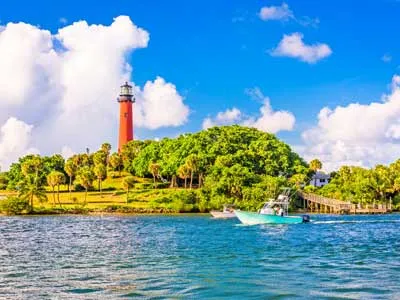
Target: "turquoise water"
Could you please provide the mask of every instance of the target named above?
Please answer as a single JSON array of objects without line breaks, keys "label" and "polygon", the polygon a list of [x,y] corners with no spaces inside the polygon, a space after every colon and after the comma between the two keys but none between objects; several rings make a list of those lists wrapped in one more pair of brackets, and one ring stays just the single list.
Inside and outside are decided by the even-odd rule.
[{"label": "turquoise water", "polygon": [[239,226],[237,220],[214,220],[206,216],[154,216],[120,217],[64,216],[46,217],[0,217],[0,299],[124,299],[128,298],[217,299],[336,299],[400,299],[400,215],[383,216],[313,216],[314,223],[297,225]]}]

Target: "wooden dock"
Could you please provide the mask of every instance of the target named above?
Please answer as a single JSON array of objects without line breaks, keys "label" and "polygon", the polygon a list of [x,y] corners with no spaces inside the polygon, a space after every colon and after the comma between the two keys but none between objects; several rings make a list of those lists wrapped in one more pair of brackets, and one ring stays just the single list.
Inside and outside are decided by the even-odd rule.
[{"label": "wooden dock", "polygon": [[323,213],[346,214],[383,214],[391,212],[391,202],[389,205],[383,204],[368,205],[364,206],[354,204],[340,200],[328,198],[319,195],[306,193],[299,191],[298,195],[302,201],[302,205],[305,210],[312,212]]}]

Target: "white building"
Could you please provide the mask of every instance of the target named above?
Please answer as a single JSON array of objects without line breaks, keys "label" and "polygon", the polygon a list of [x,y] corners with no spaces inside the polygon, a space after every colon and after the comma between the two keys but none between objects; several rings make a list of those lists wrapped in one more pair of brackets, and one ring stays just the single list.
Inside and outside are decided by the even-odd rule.
[{"label": "white building", "polygon": [[310,182],[310,185],[317,187],[322,187],[327,184],[329,183],[330,179],[330,175],[323,172],[316,172],[313,176]]}]

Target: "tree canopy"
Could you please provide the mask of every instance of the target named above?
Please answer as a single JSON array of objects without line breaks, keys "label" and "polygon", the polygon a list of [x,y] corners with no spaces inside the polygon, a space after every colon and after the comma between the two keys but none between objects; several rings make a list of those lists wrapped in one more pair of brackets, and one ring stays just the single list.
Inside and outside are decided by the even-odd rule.
[{"label": "tree canopy", "polygon": [[[166,138],[159,140],[132,141],[123,146],[120,153],[111,153],[111,146],[107,143],[102,144],[97,152],[91,153],[87,152],[74,155],[66,160],[59,154],[48,156],[28,155],[20,158],[18,162],[12,164],[9,171],[0,173],[0,188],[19,191],[33,206],[33,198],[45,201],[44,185],[48,185],[53,188],[67,181],[70,190],[80,188],[87,193],[96,181],[101,189],[102,182],[109,175],[121,174],[139,177],[153,178],[154,187],[193,188],[188,198],[181,193],[175,193],[187,199],[185,203],[177,203],[176,207],[197,207],[202,210],[218,208],[224,203],[236,203],[239,207],[256,209],[269,198],[277,196],[281,187],[288,186],[302,189],[309,181],[311,175],[322,168],[322,163],[317,159],[312,160],[309,165],[286,144],[273,135],[252,128],[234,125],[215,127],[195,133],[183,134],[176,138]],[[372,169],[344,166],[334,173],[329,184],[319,189],[313,187],[313,191],[329,197],[357,202],[367,203],[377,201],[397,200],[400,196],[400,159],[389,166],[379,165]],[[129,177],[122,183],[126,191],[142,183],[134,183],[134,177]]]}]

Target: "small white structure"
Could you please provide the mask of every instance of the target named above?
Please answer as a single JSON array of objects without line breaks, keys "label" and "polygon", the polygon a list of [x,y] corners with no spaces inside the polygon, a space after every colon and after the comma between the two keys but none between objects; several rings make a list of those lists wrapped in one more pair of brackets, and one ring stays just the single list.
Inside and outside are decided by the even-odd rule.
[{"label": "small white structure", "polygon": [[327,184],[329,183],[330,179],[330,175],[323,172],[317,171],[313,176],[310,182],[310,185],[317,187],[322,187]]}]

